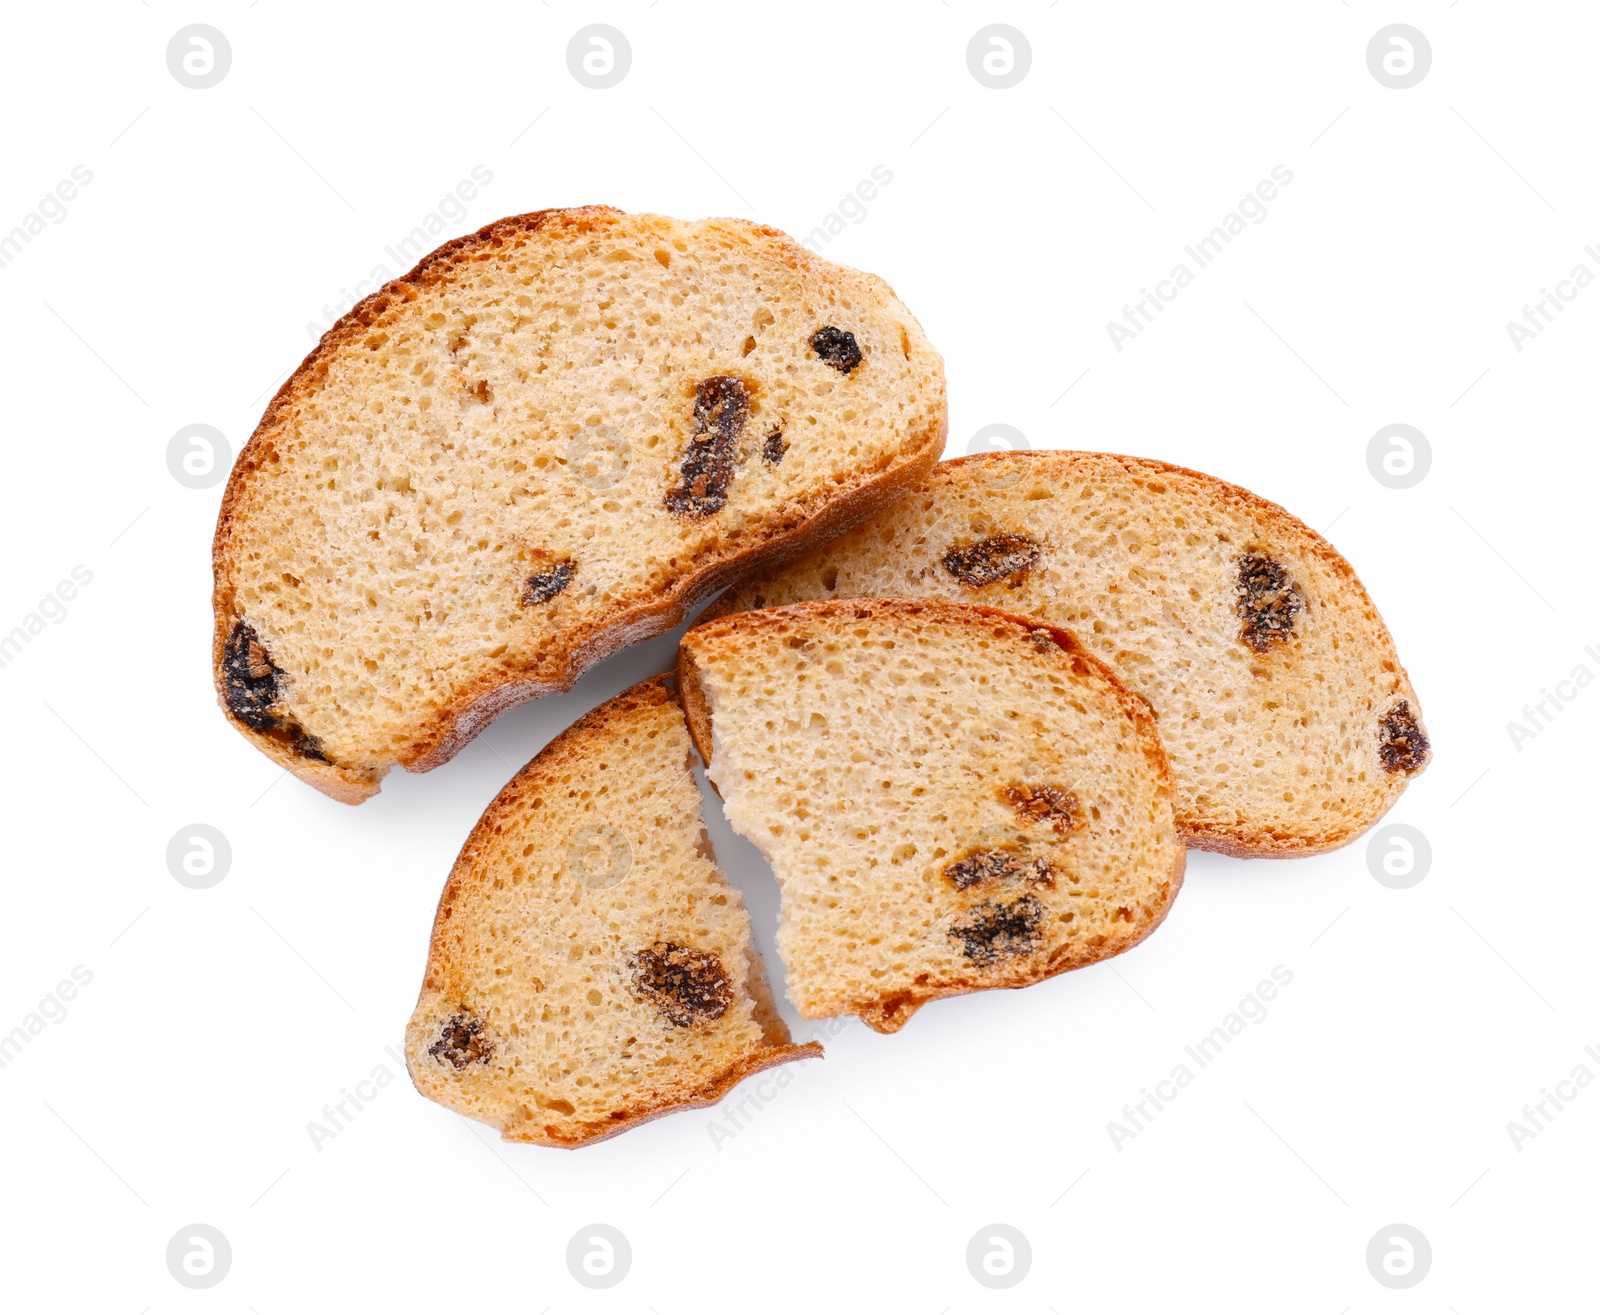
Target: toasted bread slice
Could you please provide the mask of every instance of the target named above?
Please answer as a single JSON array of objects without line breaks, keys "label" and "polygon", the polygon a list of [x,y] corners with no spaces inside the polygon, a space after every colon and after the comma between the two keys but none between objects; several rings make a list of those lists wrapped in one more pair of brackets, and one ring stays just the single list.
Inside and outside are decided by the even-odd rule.
[{"label": "toasted bread slice", "polygon": [[214,673],[221,704],[236,727],[285,768],[347,803],[369,798],[393,763],[423,771],[447,760],[496,713],[525,699],[570,687],[582,671],[622,645],[671,629],[697,601],[754,567],[826,541],[928,471],[945,441],[943,364],[912,316],[880,279],[824,261],[773,229],[728,219],[690,223],[593,207],[516,216],[446,245],[340,319],[277,395],[236,463],[221,506],[214,547]]},{"label": "toasted bread slice", "polygon": [[755,953],[741,896],[716,870],[701,819],[699,794],[690,771],[692,748],[669,677],[657,677],[627,690],[559,735],[505,787],[484,814],[461,852],[439,903],[421,996],[406,1032],[406,1061],[418,1091],[450,1109],[498,1128],[505,1139],[568,1147],[594,1142],[672,1110],[713,1104],[748,1074],[822,1051],[819,1044],[792,1045]]},{"label": "toasted bread slice", "polygon": [[1168,766],[1147,708],[1068,633],[992,609],[925,600],[868,599],[809,603],[730,616],[689,630],[680,647],[679,677],[692,733],[733,826],[768,856],[783,893],[778,939],[791,998],[804,1018],[854,1013],[880,1032],[896,1031],[929,999],[989,988],[1025,986],[1133,947],[1161,921],[1181,885],[1185,850],[1175,831]]},{"label": "toasted bread slice", "polygon": [[1429,761],[1431,752],[1418,700],[1379,613],[1349,564],[1325,540],[1276,505],[1211,477],[1157,461],[1087,452],[1041,451],[981,455],[942,462],[916,491],[859,529],[784,568],[757,574],[715,603],[706,616],[809,599],[878,595],[925,596],[996,605],[1070,629],[1152,707],[1176,778],[1178,824],[1191,846],[1247,857],[1291,857],[1343,846],[1375,823]]}]

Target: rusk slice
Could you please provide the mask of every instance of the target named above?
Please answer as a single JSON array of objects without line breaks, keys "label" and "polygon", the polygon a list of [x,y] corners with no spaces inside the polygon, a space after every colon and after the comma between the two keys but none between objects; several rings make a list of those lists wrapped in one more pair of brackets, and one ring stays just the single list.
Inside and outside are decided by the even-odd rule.
[{"label": "rusk slice", "polygon": [[236,727],[285,768],[347,803],[368,798],[393,763],[422,771],[446,761],[499,710],[570,686],[583,670],[622,645],[671,629],[697,601],[749,570],[825,541],[925,474],[944,445],[943,365],[913,317],[879,278],[826,262],[773,229],[733,220],[682,221],[593,207],[514,216],[444,246],[340,320],[278,393],[236,463],[222,503],[214,546],[214,676],[221,703]]},{"label": "rusk slice", "polygon": [[691,731],[732,824],[769,858],[783,893],[778,940],[792,1000],[805,1018],[853,1012],[878,1031],[892,1032],[931,999],[987,988],[1024,986],[1129,949],[1160,923],[1181,884],[1185,850],[1175,831],[1168,766],[1147,708],[1068,633],[989,608],[882,598],[811,603],[729,616],[689,630],[680,649],[679,678]]},{"label": "rusk slice", "polygon": [[989,454],[942,462],[916,491],[855,531],[786,567],[758,574],[714,603],[707,616],[810,599],[873,595],[926,596],[998,606],[1070,629],[1153,709],[1175,775],[1177,823],[1191,845],[1242,856],[1289,857],[1335,848],[1356,838],[1386,812],[1431,757],[1421,709],[1386,627],[1352,568],[1326,541],[1279,507],[1237,487],[1163,462],[1098,453],[1042,451]]},{"label": "rusk slice", "polygon": [[485,812],[457,860],[438,907],[423,988],[405,1037],[408,1067],[419,1092],[451,1109],[496,1127],[505,1139],[568,1147],[587,1144],[672,1110],[714,1103],[746,1075],[821,1051],[819,1044],[792,1045],[755,954],[741,896],[715,869],[690,768],[692,748],[669,676],[635,686],[583,718],[553,741],[510,782]]}]

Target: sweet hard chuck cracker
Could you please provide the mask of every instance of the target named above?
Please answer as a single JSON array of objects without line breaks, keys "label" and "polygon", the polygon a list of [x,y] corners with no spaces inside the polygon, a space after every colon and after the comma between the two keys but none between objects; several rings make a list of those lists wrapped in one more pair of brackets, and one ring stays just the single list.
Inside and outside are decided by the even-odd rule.
[{"label": "sweet hard chuck cracker", "polygon": [[983,989],[1025,986],[1132,948],[1163,919],[1181,884],[1186,853],[1174,825],[1171,775],[1148,709],[1070,634],[996,610],[934,600],[876,599],[801,604],[728,616],[690,629],[680,646],[679,679],[691,732],[733,827],[769,859],[783,894],[777,945],[785,963],[790,997],[806,1019],[852,1012],[877,1031],[893,1032],[930,999]]},{"label": "sweet hard chuck cracker", "polygon": [[1349,564],[1327,542],[1278,506],[1209,476],[1156,461],[1098,453],[1041,450],[983,455],[943,462],[911,494],[840,539],[786,566],[759,573],[718,599],[705,616],[816,599],[880,595],[921,596],[999,606],[1070,630],[1150,706],[1173,769],[1178,826],[1190,845],[1248,857],[1290,857],[1345,845],[1375,823],[1430,761],[1431,751],[1418,700],[1379,613]]},{"label": "sweet hard chuck cracker", "polygon": [[568,1147],[594,1142],[672,1110],[713,1104],[744,1077],[767,1067],[821,1053],[819,1044],[794,1045],[774,1006],[739,892],[718,873],[701,818],[699,792],[690,772],[692,746],[669,678],[658,677],[627,690],[559,735],[508,784],[486,811],[462,851],[439,902],[421,995],[406,1033],[407,1065],[418,1091],[448,1108],[498,1128],[505,1139]]},{"label": "sweet hard chuck cracker", "polygon": [[447,760],[501,709],[571,685],[584,669],[623,645],[671,629],[698,600],[747,571],[822,542],[878,507],[935,463],[946,433],[943,364],[913,317],[879,278],[828,263],[773,229],[731,219],[694,222],[592,207],[513,216],[444,246],[339,320],[276,396],[233,468],[214,539],[214,680],[233,725],[276,762],[336,798],[353,803],[371,796],[392,764],[423,771]]}]

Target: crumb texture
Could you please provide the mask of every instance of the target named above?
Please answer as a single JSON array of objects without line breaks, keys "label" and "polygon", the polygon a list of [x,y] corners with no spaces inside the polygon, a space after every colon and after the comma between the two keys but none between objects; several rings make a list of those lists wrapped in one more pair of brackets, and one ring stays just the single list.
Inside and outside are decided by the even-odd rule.
[{"label": "crumb texture", "polygon": [[809,1052],[790,1044],[750,942],[749,921],[739,894],[716,870],[701,820],[699,793],[689,770],[691,747],[679,704],[661,678],[638,685],[575,724],[518,774],[488,809],[464,849],[440,901],[422,993],[407,1032],[407,1065],[420,1092],[445,1106],[498,1128],[506,1139],[569,1147],[591,1141],[673,1108],[714,1102],[747,1073]]},{"label": "crumb texture", "polygon": [[[747,557],[765,552],[933,461],[944,436],[943,366],[914,319],[880,279],[823,261],[775,230],[729,219],[691,223],[593,208],[515,217],[443,249],[343,318],[278,396],[234,468],[215,539],[216,677],[225,708],[270,753],[270,728],[294,727],[326,765],[306,777],[368,793],[391,764],[432,766],[457,745],[457,718],[473,706],[565,686],[612,646],[669,628],[696,589],[713,587]],[[242,658],[230,637],[250,636]]]},{"label": "crumb texture", "polygon": [[1184,850],[1174,828],[1170,773],[1144,707],[1067,636],[1041,644],[1041,632],[992,610],[924,601],[874,599],[737,614],[690,630],[680,660],[710,712],[711,774],[732,826],[766,854],[781,885],[779,941],[792,1000],[805,1018],[853,1011],[879,1030],[894,1030],[926,1000],[970,990],[1023,985],[1119,953],[1146,935],[1163,917],[1181,882]]},{"label": "crumb texture", "polygon": [[1350,566],[1329,545],[1282,509],[1208,476],[1152,461],[1096,453],[1043,451],[984,455],[941,463],[920,488],[854,531],[783,568],[762,572],[724,596],[708,615],[814,599],[891,595],[987,603],[1068,628],[1152,707],[1176,779],[1178,822],[1191,844],[1241,853],[1274,855],[1313,852],[1349,842],[1383,815],[1431,754],[1415,696],[1381,618]]}]

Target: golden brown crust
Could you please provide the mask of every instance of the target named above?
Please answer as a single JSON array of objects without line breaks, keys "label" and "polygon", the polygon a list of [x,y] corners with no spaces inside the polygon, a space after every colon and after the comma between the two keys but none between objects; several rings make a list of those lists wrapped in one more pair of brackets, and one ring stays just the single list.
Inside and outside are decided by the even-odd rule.
[{"label": "golden brown crust", "polygon": [[[680,699],[684,712],[690,736],[703,767],[709,767],[712,750],[710,709],[699,676],[698,669],[680,642],[676,671]],[[715,790],[715,782],[709,782]]]},{"label": "golden brown crust", "polygon": [[[973,454],[946,460],[935,467],[932,478],[941,478],[945,472],[968,466],[1026,463],[1058,468],[1062,478],[1081,466],[1120,465],[1129,476],[1147,477],[1172,476],[1190,480],[1219,499],[1259,519],[1302,546],[1336,576],[1356,602],[1371,631],[1373,645],[1381,648],[1392,662],[1402,697],[1408,701],[1425,733],[1420,704],[1386,624],[1351,564],[1321,535],[1284,508],[1244,488],[1199,471],[1155,459],[1079,450],[1041,450]],[[1219,822],[1178,818],[1179,830],[1189,847],[1241,858],[1287,858],[1308,856],[1341,848],[1367,832],[1382,819],[1380,814],[1358,827],[1344,826],[1306,835],[1276,835]],[[750,588],[760,584],[753,578],[746,588],[729,592],[709,606],[701,620],[708,621],[731,615],[749,606]]]},{"label": "golden brown crust", "polygon": [[[423,1052],[425,1006],[451,991],[454,984],[443,932],[468,884],[492,861],[501,828],[510,818],[522,814],[562,769],[587,761],[586,744],[610,734],[609,726],[637,709],[678,703],[671,673],[644,680],[584,716],[560,733],[512,778],[485,810],[462,847],[443,888],[432,925],[426,969],[415,1012],[407,1028],[406,1051],[409,1068]],[[505,1140],[568,1148],[592,1144],[676,1110],[710,1106],[749,1075],[790,1061],[823,1055],[820,1042],[791,1043],[786,1035],[782,1044],[768,1044],[739,1060],[687,1098],[680,1094],[648,1093],[616,1117],[584,1125],[583,1136],[565,1138],[542,1135],[539,1127],[522,1123],[501,1131]],[[421,1094],[428,1094],[414,1071],[409,1074]]]},{"label": "golden brown crust", "polygon": [[[698,603],[753,570],[767,568],[809,551],[866,519],[934,469],[947,436],[947,416],[941,406],[936,424],[918,437],[912,450],[883,470],[823,499],[820,495],[766,541],[746,551],[715,554],[661,597],[574,632],[567,650],[537,672],[493,672],[459,694],[399,764],[408,770],[422,772],[446,763],[495,717],[521,702],[572,688],[583,672],[621,648],[675,628]],[[273,457],[272,443],[281,422],[319,385],[334,354],[359,341],[390,307],[410,300],[467,261],[484,258],[514,237],[533,234],[553,222],[582,227],[627,214],[607,205],[542,210],[504,218],[437,248],[410,270],[360,302],[332,326],[279,389],[234,464],[221,501],[213,543],[213,671],[218,700],[230,724],[278,764],[339,802],[359,803],[378,792],[383,773],[309,760],[229,716],[224,691],[223,654],[234,612],[230,571],[235,518],[248,480]],[[794,266],[821,261],[770,226],[747,225],[750,234],[782,245],[782,258]]]},{"label": "golden brown crust", "polygon": [[[694,651],[701,641],[777,623],[790,616],[844,620],[886,615],[910,617],[924,616],[971,624],[978,618],[1003,621],[1031,634],[1045,633],[1072,660],[1076,674],[1091,674],[1109,688],[1133,726],[1161,795],[1170,800],[1176,792],[1170,764],[1147,703],[1126,688],[1113,668],[1087,650],[1072,632],[1034,618],[987,605],[954,603],[932,598],[873,598],[808,601],[755,611],[729,612],[697,625],[685,635],[679,650],[678,681],[690,733],[704,762],[710,763],[713,716],[700,686]],[[1184,848],[1177,848],[1165,901],[1147,922],[1109,952],[1064,954],[1050,958],[1043,967],[1023,961],[972,983],[901,991],[887,998],[841,1003],[827,1012],[801,1011],[803,1017],[818,1018],[851,1012],[880,1034],[898,1031],[920,1007],[934,1000],[983,990],[1021,988],[1122,953],[1145,939],[1165,918],[1182,885],[1186,864]]]},{"label": "golden brown crust", "polygon": [[1108,954],[1088,955],[1082,954],[1051,957],[1044,969],[1017,981],[987,981],[983,984],[955,986],[896,996],[889,999],[849,1006],[847,1012],[853,1013],[875,1031],[885,1034],[899,1031],[916,1011],[934,1000],[992,989],[1019,989],[1045,981],[1074,969],[1102,962],[1135,947],[1150,935],[1165,919],[1182,885],[1186,867],[1186,851],[1180,847],[1176,854],[1170,876],[1170,894],[1158,912],[1134,935]]},{"label": "golden brown crust", "polygon": [[618,1119],[604,1124],[584,1125],[595,1129],[579,1139],[558,1139],[518,1130],[502,1131],[502,1139],[509,1142],[540,1145],[563,1149],[574,1149],[604,1141],[626,1130],[679,1111],[714,1106],[732,1089],[753,1074],[793,1061],[826,1057],[822,1045],[816,1041],[767,1049],[734,1066],[691,1099],[667,1098],[663,1103],[645,1106]]}]

